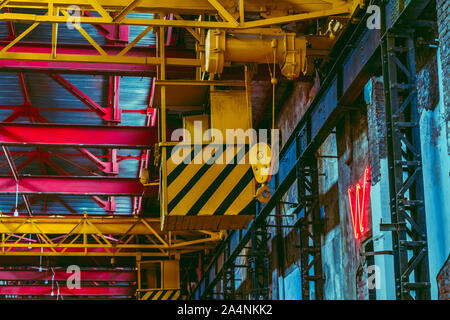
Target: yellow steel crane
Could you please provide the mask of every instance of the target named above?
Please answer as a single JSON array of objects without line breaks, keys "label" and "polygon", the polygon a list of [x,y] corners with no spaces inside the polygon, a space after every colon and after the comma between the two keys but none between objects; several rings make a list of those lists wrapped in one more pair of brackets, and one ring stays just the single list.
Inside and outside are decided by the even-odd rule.
[{"label": "yellow steel crane", "polygon": [[[0,15],[0,21],[22,22],[32,24],[0,50],[0,59],[62,62],[147,65],[157,66],[156,95],[154,105],[159,111],[160,198],[161,218],[125,217],[66,217],[54,216],[42,218],[0,216],[0,255],[45,256],[136,256],[139,269],[139,281],[137,295],[139,299],[174,299],[179,297],[178,259],[181,254],[210,248],[223,238],[223,230],[246,228],[256,212],[255,201],[265,202],[270,196],[267,185],[274,157],[268,144],[257,144],[253,136],[245,134],[253,129],[252,120],[251,89],[252,69],[255,64],[267,64],[274,70],[271,76],[273,87],[277,84],[276,66],[280,69],[282,77],[292,80],[313,70],[308,57],[326,54],[336,39],[329,35],[337,30],[333,24],[325,36],[302,34],[284,30],[281,25],[327,17],[350,18],[356,9],[364,5],[365,0],[76,0],[6,0],[0,2],[0,9],[8,9]],[[140,34],[119,50],[110,50],[99,45],[84,28],[86,24],[146,26]],[[168,27],[183,28],[196,40],[196,57],[178,58],[166,56],[165,35]],[[59,52],[58,28],[68,22],[90,43],[96,54]],[[47,53],[18,52],[15,47],[40,24],[52,24],[51,50]],[[138,43],[149,32],[157,33],[157,49],[150,55],[130,55]],[[182,66],[196,68],[195,80],[174,80],[167,77],[167,66]],[[169,110],[182,116],[184,129],[176,141],[168,137],[167,122]],[[219,78],[226,67],[233,65],[245,65],[245,81],[226,81]],[[242,132],[244,138],[234,143],[217,138],[227,136],[227,130],[234,130],[237,139]],[[140,261],[145,257],[174,258],[176,263]],[[27,234],[36,234],[41,241],[30,244],[21,242]],[[127,17],[132,13],[153,14],[148,18]],[[141,285],[141,270],[145,271],[146,283]],[[150,183],[144,177],[142,181],[144,185]],[[165,19],[171,13],[175,19]]]}]

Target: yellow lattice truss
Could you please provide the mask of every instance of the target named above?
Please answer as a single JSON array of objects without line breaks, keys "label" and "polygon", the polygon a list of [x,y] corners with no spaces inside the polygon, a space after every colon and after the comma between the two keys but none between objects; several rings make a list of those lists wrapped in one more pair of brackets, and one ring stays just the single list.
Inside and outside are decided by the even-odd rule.
[{"label": "yellow lattice truss", "polygon": [[121,217],[117,216],[99,217],[90,217],[86,215],[82,217],[20,217],[0,216],[0,232],[1,236],[0,249],[0,255],[17,256],[140,256],[165,257],[210,248],[223,238],[223,234],[219,232],[200,231],[196,232],[172,232],[164,233],[159,230],[159,218]]},{"label": "yellow lattice truss", "polygon": [[[197,68],[197,81],[202,66],[206,29],[220,29],[236,33],[274,34],[281,29],[276,26],[293,22],[331,16],[350,17],[355,10],[363,4],[364,0],[171,0],[0,0],[0,21],[11,21],[31,24],[28,28],[0,49],[0,59],[15,60],[156,65],[158,69],[158,80],[166,81],[166,66],[191,66]],[[222,232],[193,231],[185,232],[160,232],[160,218],[121,217],[117,216],[100,217],[12,217],[0,216],[0,255],[31,256],[146,256],[165,257],[210,248],[223,238]],[[87,24],[105,24],[139,26],[147,27],[135,38],[118,50],[110,50],[99,45],[82,27]],[[197,41],[197,58],[176,58],[166,57],[165,50],[165,31],[167,27],[185,28]],[[76,31],[80,33],[96,51],[96,54],[63,54],[58,51],[58,26],[64,26],[71,21]],[[31,53],[24,50],[10,50],[41,24],[52,24],[51,49],[48,53]],[[153,56],[130,55],[130,52],[142,38],[152,31],[157,33],[158,48]],[[161,89],[161,142],[166,144],[166,105],[165,85]],[[131,17],[129,13],[147,13],[152,15],[147,18]],[[79,10],[80,16],[71,20],[74,11]],[[170,13],[174,20],[165,19]],[[214,19],[206,19],[207,14]]]},{"label": "yellow lattice truss", "polygon": [[[11,60],[23,60],[69,62],[102,63],[162,65],[162,57],[145,57],[127,56],[128,52],[135,47],[138,42],[153,29],[160,31],[167,27],[186,28],[201,44],[204,36],[204,29],[225,29],[237,32],[273,33],[272,28],[266,28],[288,23],[330,16],[351,16],[355,9],[363,4],[364,0],[236,0],[47,0],[5,0],[0,2],[0,8],[5,12],[0,14],[0,21],[10,21],[32,23],[29,27],[8,44],[0,50],[0,59]],[[111,52],[101,47],[82,27],[86,24],[108,24],[138,26],[148,26],[139,35],[119,52]],[[99,55],[67,54],[57,53],[58,35],[58,25],[64,26],[70,22],[97,51]],[[48,54],[19,52],[10,49],[43,23],[52,24],[52,52]],[[164,58],[165,65],[198,67],[202,64],[199,59]],[[127,17],[131,13],[144,13],[153,14],[146,18]],[[206,15],[215,16],[215,21],[205,20]],[[168,14],[173,14],[174,20],[164,19]],[[247,18],[257,16],[256,21]],[[27,9],[27,13],[23,13],[23,9]],[[91,14],[85,15],[85,11]]]}]

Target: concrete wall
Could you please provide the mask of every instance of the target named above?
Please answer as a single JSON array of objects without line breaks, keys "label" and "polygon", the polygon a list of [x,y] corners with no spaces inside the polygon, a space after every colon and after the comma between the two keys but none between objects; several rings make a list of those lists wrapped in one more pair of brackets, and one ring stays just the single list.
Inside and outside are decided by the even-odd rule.
[{"label": "concrete wall", "polygon": [[450,253],[450,204],[448,201],[448,194],[450,190],[450,157],[448,147],[446,119],[446,114],[448,107],[445,106],[445,91],[449,89],[444,87],[444,77],[445,73],[442,69],[443,67],[438,58],[439,78],[440,97],[437,106],[423,109],[420,120],[421,132],[422,154],[424,183],[427,218],[427,229],[429,253],[429,261],[433,300],[438,298],[438,291],[436,279],[437,275],[447,259]]},{"label": "concrete wall", "polygon": [[342,276],[344,273],[342,262],[342,237],[340,221],[339,195],[338,180],[338,163],[337,154],[336,134],[332,133],[319,149],[317,153],[318,157],[319,181],[320,204],[324,214],[322,243],[322,257],[323,273],[325,278],[324,289],[325,299],[329,300],[344,299],[343,290],[343,280]]},{"label": "concrete wall", "polygon": [[[364,171],[369,165],[367,123],[366,109],[361,105],[358,109],[348,113],[348,118],[346,122],[345,118],[336,128],[336,132],[338,163],[338,179],[340,218],[340,226],[342,253],[342,267],[343,272],[340,277],[342,289],[342,295],[343,299],[359,299],[368,295],[366,276],[364,272],[365,259],[363,259],[359,253],[363,250],[363,244],[371,238],[371,216],[370,207],[368,207],[367,215],[369,223],[368,227],[369,231],[364,235],[362,239],[355,239],[351,215],[351,210],[348,198],[348,188],[361,182],[364,176]],[[361,292],[367,293],[362,296]]]},{"label": "concrete wall", "polygon": [[450,118],[450,1],[446,0],[436,0],[437,17],[439,37],[440,47],[440,56],[442,68],[442,86],[443,104],[446,106],[445,111],[445,118],[447,121],[447,125]]},{"label": "concrete wall", "polygon": [[[370,164],[372,171],[371,206],[373,248],[375,252],[388,251],[392,251],[392,233],[388,232],[382,232],[380,229],[380,222],[388,223],[391,221],[389,204],[390,202],[388,172],[387,151],[384,90],[382,79],[374,77],[369,81],[364,90],[365,100],[367,106],[369,153]],[[382,300],[390,300],[395,299],[395,283],[393,257],[390,255],[376,255],[374,258],[374,263],[377,268],[378,272],[377,276],[379,281],[376,291],[376,298]]]},{"label": "concrete wall", "polygon": [[[359,254],[361,243],[354,238],[347,196],[348,187],[361,181],[364,175],[364,171],[369,162],[367,150],[368,148],[366,112],[364,107],[359,111],[353,112],[350,116],[349,133],[341,124],[336,133],[332,133],[319,149],[317,153],[318,159],[320,206],[324,215],[322,241],[322,249],[323,269],[325,280],[325,299],[368,299],[368,293],[364,263]],[[277,232],[272,230],[274,237],[271,242],[271,249],[272,299],[301,299],[300,255],[298,246],[299,242],[298,230],[282,229]],[[298,83],[280,111],[276,124],[282,133],[282,140],[284,144],[305,111],[311,98],[310,93],[315,91],[306,84]],[[295,182],[283,200],[289,202],[297,202],[297,190]],[[354,153],[347,165],[347,134],[349,134]],[[280,204],[278,211],[289,215],[291,209],[289,204]],[[363,241],[371,237],[371,231],[369,231]],[[283,224],[291,223],[288,218],[284,218]],[[293,155],[286,161],[290,162],[294,160]],[[275,218],[271,218],[270,224],[275,223]],[[369,218],[369,229],[372,223]]]},{"label": "concrete wall", "polygon": [[[448,149],[446,112],[448,108],[445,104],[443,95],[445,91],[443,77],[445,73],[439,60],[440,52],[428,56],[427,61],[417,70],[417,83],[418,105],[420,117],[420,126],[426,213],[427,213],[427,229],[432,298],[438,299],[438,289],[436,277],[450,254],[449,240],[450,220],[450,206],[447,200],[450,187],[450,159]],[[384,101],[382,80],[373,78],[366,87],[366,92],[370,92],[370,97],[365,97],[368,104],[369,136],[369,147],[370,161],[373,172],[371,197],[374,251],[392,250],[392,238],[390,232],[381,232],[378,227],[381,221],[386,223],[390,221],[388,172],[385,143],[385,124],[380,120],[384,118]],[[393,261],[391,256],[382,255],[375,257],[375,263],[380,269],[380,288],[377,292],[377,299],[395,299]]]}]

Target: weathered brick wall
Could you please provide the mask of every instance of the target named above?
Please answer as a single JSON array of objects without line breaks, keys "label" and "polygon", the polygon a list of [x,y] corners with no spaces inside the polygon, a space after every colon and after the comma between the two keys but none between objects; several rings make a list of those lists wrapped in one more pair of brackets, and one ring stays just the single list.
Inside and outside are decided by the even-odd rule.
[{"label": "weathered brick wall", "polygon": [[446,0],[437,0],[436,2],[438,23],[438,27],[440,44],[442,67],[443,75],[442,73],[444,90],[443,94],[444,102],[447,107],[447,119],[450,119],[450,53],[450,1]]},{"label": "weathered brick wall", "polygon": [[[361,293],[366,292],[364,277],[360,278],[357,276],[362,261],[359,253],[362,243],[371,237],[371,211],[369,206],[367,211],[368,231],[366,235],[362,239],[356,240],[354,236],[353,226],[351,218],[349,203],[347,195],[347,191],[350,186],[354,186],[362,180],[365,168],[369,165],[369,156],[367,152],[369,148],[368,135],[368,125],[366,111],[362,109],[349,113],[350,121],[350,130],[346,129],[345,121],[343,121],[336,127],[337,151],[338,156],[339,190],[340,224],[341,236],[341,260],[343,272],[340,280],[342,284],[342,298],[352,300],[366,297],[366,295]],[[353,152],[351,157],[347,159],[346,152],[348,150],[347,139],[350,136],[350,141]]]},{"label": "weathered brick wall", "polygon": [[367,106],[368,128],[369,156],[371,168],[372,183],[374,184],[378,183],[380,176],[380,160],[387,157],[386,124],[384,89],[382,78],[375,78],[375,77],[370,80],[369,84],[366,88],[367,94],[366,100]]},{"label": "weathered brick wall", "polygon": [[448,151],[450,154],[450,1],[446,0],[436,0],[437,17],[440,45],[442,67],[443,91],[443,99],[445,106],[446,112],[445,116],[447,121],[447,131]]},{"label": "weathered brick wall", "polygon": [[450,255],[445,264],[440,272],[437,277],[438,286],[439,292],[439,300],[450,300]]}]

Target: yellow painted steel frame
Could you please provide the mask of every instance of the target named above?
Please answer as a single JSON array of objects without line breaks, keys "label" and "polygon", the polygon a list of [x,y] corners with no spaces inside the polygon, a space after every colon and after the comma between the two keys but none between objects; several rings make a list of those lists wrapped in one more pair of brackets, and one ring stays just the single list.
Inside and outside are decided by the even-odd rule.
[{"label": "yellow painted steel frame", "polygon": [[[138,259],[137,262],[137,283],[136,296],[138,300],[177,300],[180,295],[180,281],[179,260],[160,260],[142,261]],[[142,281],[142,272],[145,268],[146,265],[159,265],[159,273],[154,270],[153,276],[154,280],[159,276],[160,287],[156,288],[143,288]]]},{"label": "yellow painted steel frame", "polygon": [[[197,80],[201,80],[201,49],[196,59],[168,58],[165,54],[164,37],[165,27],[175,27],[186,28],[196,39],[200,48],[204,47],[205,29],[210,28],[231,30],[235,33],[257,32],[273,34],[277,29],[265,27],[335,15],[350,15],[364,0],[337,0],[331,1],[311,0],[312,5],[305,5],[303,0],[282,1],[301,9],[301,13],[287,14],[292,10],[287,7],[273,11],[269,18],[268,9],[262,12],[260,8],[267,7],[264,0],[239,0],[238,6],[226,7],[223,0],[157,0],[153,1],[125,0],[4,0],[0,2],[0,9],[9,8],[10,12],[0,14],[0,21],[29,22],[31,26],[0,50],[0,59],[11,60],[24,60],[132,64],[150,64],[158,66],[158,80],[166,80],[166,65],[190,66],[197,67]],[[209,247],[222,239],[222,232],[217,233],[204,231],[175,232],[163,233],[157,226],[161,219],[152,219],[121,217],[106,217],[102,218],[86,217],[12,217],[0,216],[0,255],[23,256],[165,256],[201,250]],[[83,28],[82,24],[106,24],[148,26],[141,34],[115,55],[108,54]],[[90,16],[80,16],[79,23],[75,27],[97,51],[99,55],[58,54],[58,24],[66,24],[68,20],[68,7],[72,5],[77,5],[81,10],[92,12]],[[33,31],[41,23],[52,23],[51,53],[47,54],[10,52],[11,48]],[[157,57],[133,57],[126,54],[152,29],[158,33]],[[166,85],[161,85],[160,143],[167,144],[166,129],[167,108],[166,101]],[[153,13],[155,19],[127,18],[127,14],[133,12]],[[260,13],[264,19],[253,21],[244,21],[245,13]],[[161,182],[166,184],[167,174],[167,167],[161,166]],[[219,16],[218,21],[207,21],[203,18],[204,14]],[[26,238],[29,233],[38,235],[39,242],[31,242]],[[36,10],[36,13],[19,13],[14,10],[18,8]],[[198,16],[196,20],[184,20],[182,14]],[[174,13],[176,20],[164,20],[164,15]],[[166,158],[166,148],[162,148],[162,159]],[[161,198],[168,198],[164,191]],[[38,10],[46,10],[45,14]]]},{"label": "yellow painted steel frame", "polygon": [[[0,14],[0,21],[30,22],[32,25],[0,51],[0,59],[11,60],[22,60],[71,62],[162,65],[161,57],[133,57],[125,55],[152,29],[160,31],[167,27],[176,27],[185,28],[192,34],[199,44],[200,48],[204,45],[204,29],[226,29],[231,30],[235,33],[255,30],[259,33],[273,33],[273,28],[263,28],[265,27],[335,15],[350,15],[365,0],[336,0],[332,1],[310,0],[311,4],[305,4],[303,0],[291,0],[277,5],[277,9],[271,9],[270,18],[244,22],[245,13],[258,13],[263,16],[268,15],[266,11],[261,12],[261,8],[270,7],[270,1],[254,0],[242,0],[235,0],[237,5],[224,7],[219,0],[161,0],[155,1],[125,0],[5,0],[0,2],[0,9],[7,8],[13,11]],[[109,54],[83,29],[82,24],[111,24],[147,26],[142,32],[119,53],[114,55]],[[57,54],[58,24],[67,24],[70,20],[73,25],[99,53],[99,55],[65,54]],[[51,54],[16,52],[7,51],[36,28],[41,23],[52,23],[52,50]],[[201,67],[201,53],[196,59],[166,58],[164,63],[168,65]],[[70,6],[77,6],[82,11],[88,11],[93,14],[87,16],[81,15],[73,21],[67,12]],[[133,18],[126,18],[128,14],[133,12],[153,13],[153,19]],[[205,21],[201,18],[204,14],[216,15],[223,18],[216,22]],[[32,13],[18,13],[13,10],[18,8],[23,9],[40,10],[44,9],[48,11],[43,14],[39,11]],[[200,15],[200,19],[190,20],[185,20],[180,14]],[[302,13],[286,15],[293,8],[300,8]],[[162,16],[173,13],[176,20],[165,20]],[[114,19],[110,13],[115,13]]]},{"label": "yellow painted steel frame", "polygon": [[[164,233],[159,230],[159,218],[123,217],[116,216],[100,217],[90,217],[86,215],[82,217],[57,216],[53,217],[13,217],[1,215],[0,220],[0,255],[9,256],[140,256],[163,257],[210,248],[223,238],[223,234],[219,232],[200,231],[196,232],[174,232]],[[27,238],[29,234],[37,236],[38,242],[32,242]]]},{"label": "yellow painted steel frame", "polygon": [[[66,23],[67,19],[56,14],[54,8],[64,10],[73,5],[84,11],[96,12],[98,16],[81,16],[79,21],[83,24],[121,24],[128,25],[200,28],[245,29],[283,24],[297,21],[314,19],[321,17],[352,13],[356,7],[363,4],[365,0],[311,0],[307,3],[303,0],[296,0],[282,1],[273,9],[273,1],[251,0],[241,0],[227,1],[227,6],[222,5],[223,0],[163,0],[149,1],[137,0],[133,1],[127,0],[5,0],[0,3],[0,8],[6,8],[49,9],[49,14],[42,15],[26,13],[8,13],[0,14],[0,21],[10,20],[27,22]],[[130,12],[141,12],[165,15],[170,13],[196,15],[208,14],[220,17],[219,21],[183,20],[146,19],[138,18],[126,18]],[[272,17],[253,21],[244,21],[245,13],[259,14],[263,17]],[[110,12],[116,13],[115,18],[111,17]]]}]

